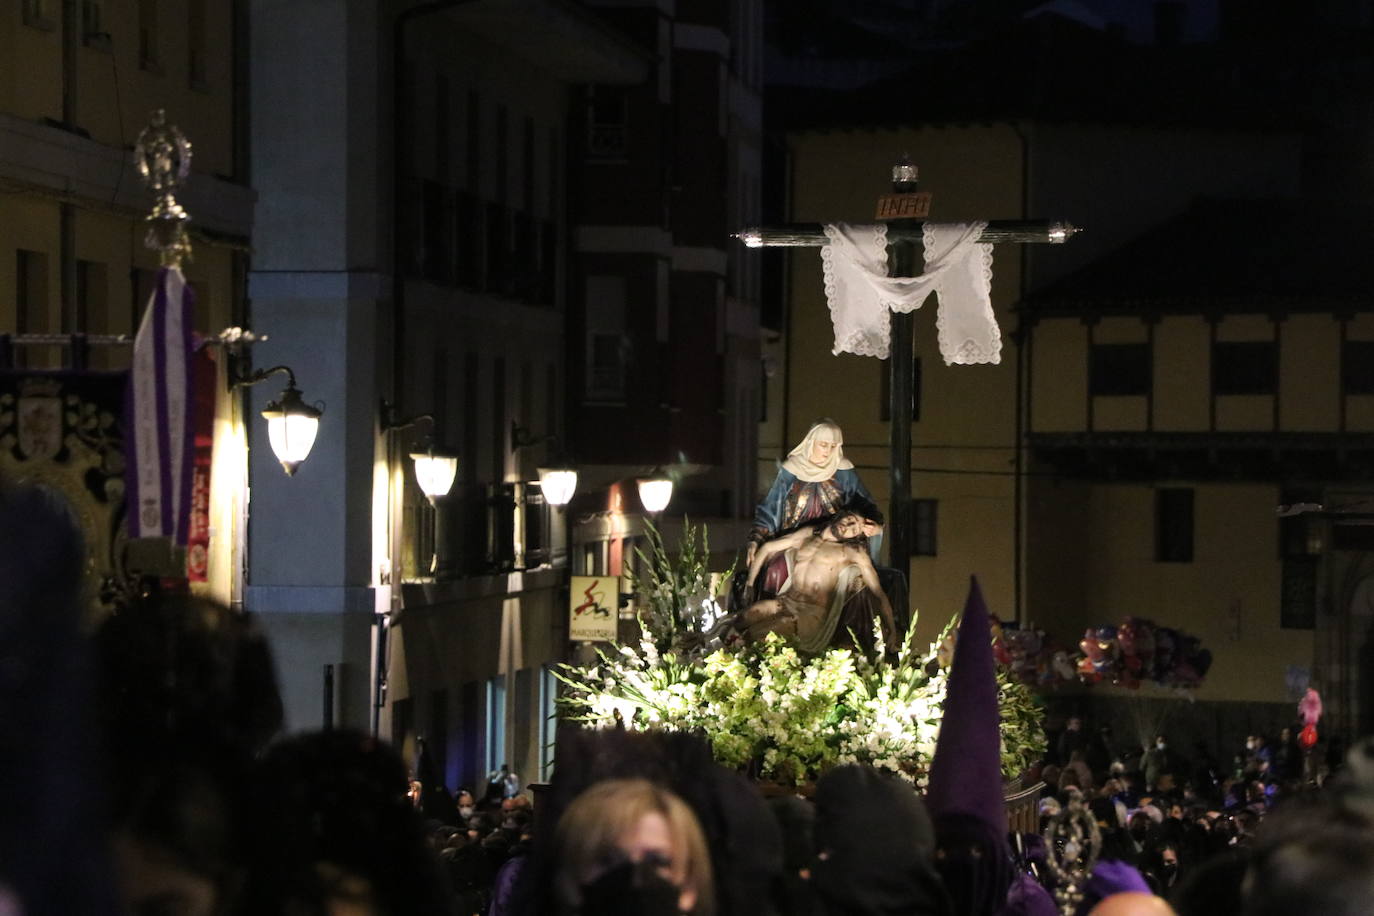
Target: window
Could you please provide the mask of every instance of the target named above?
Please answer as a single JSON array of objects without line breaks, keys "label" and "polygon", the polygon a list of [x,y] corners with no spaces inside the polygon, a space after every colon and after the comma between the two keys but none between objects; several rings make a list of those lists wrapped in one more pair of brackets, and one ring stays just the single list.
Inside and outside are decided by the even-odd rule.
[{"label": "window", "polygon": [[1190,488],[1161,488],[1156,491],[1156,562],[1192,563],[1194,548],[1194,491]]},{"label": "window", "polygon": [[[879,367],[880,379],[880,394],[879,419],[884,422],[891,421],[891,374],[889,361],[882,360]],[[912,363],[912,388],[911,419],[918,422],[921,418],[922,364],[920,357],[914,357]]]},{"label": "window", "polygon": [[495,163],[496,172],[495,181],[495,199],[504,204],[509,198],[509,159],[510,153],[509,146],[508,111],[505,106],[498,106],[496,114],[495,135],[496,150]]},{"label": "window", "polygon": [[158,50],[157,7],[157,0],[138,0],[138,39],[139,65],[142,70],[160,72],[160,62]]},{"label": "window", "polygon": [[[15,334],[42,333],[48,331],[47,313],[48,309],[48,257],[42,253],[18,249],[16,261],[15,314]],[[15,348],[14,361],[16,367],[44,366],[49,356],[49,347],[20,346]]]},{"label": "window", "polygon": [[444,186],[437,182],[427,180],[422,183],[422,270],[425,279],[437,284],[447,284],[452,281],[454,270],[453,259],[457,252],[455,240],[456,210],[452,196]]},{"label": "window", "polygon": [[481,117],[481,102],[479,94],[474,90],[468,92],[466,119],[467,124],[465,141],[466,159],[466,188],[475,195],[481,187],[481,146],[482,142]]},{"label": "window", "polygon": [[103,0],[82,0],[81,7],[81,32],[83,44],[89,47],[108,49],[110,45],[110,37],[103,24]]},{"label": "window", "polygon": [[626,396],[627,350],[625,335],[627,292],[625,278],[613,276],[591,276],[586,279],[586,399],[595,402],[623,402]]},{"label": "window", "polygon": [[108,324],[107,274],[105,265],[94,261],[78,260],[76,266],[76,304],[73,327],[65,330],[77,333],[104,333]]},{"label": "window", "polygon": [[1176,0],[1154,0],[1154,28],[1156,44],[1162,47],[1174,47],[1182,43],[1184,37],[1186,8],[1185,4]]},{"label": "window", "polygon": [[506,700],[506,687],[504,675],[487,680],[485,689],[486,739],[486,770],[490,772],[498,770],[502,765],[508,762],[505,758],[506,731],[505,726]]},{"label": "window", "polygon": [[45,30],[51,30],[55,28],[55,23],[51,14],[51,6],[54,0],[22,0],[22,20],[25,25]]},{"label": "window", "polygon": [[434,101],[435,175],[438,181],[447,186],[450,182],[451,153],[450,136],[450,83],[447,76],[441,73],[435,75],[434,90]]},{"label": "window", "polygon": [[1365,395],[1374,394],[1374,341],[1346,341],[1343,346],[1341,367],[1342,389],[1343,393],[1349,395]]},{"label": "window", "polygon": [[1319,558],[1314,556],[1284,558],[1282,565],[1280,627],[1286,629],[1315,629]]},{"label": "window", "polygon": [[1277,367],[1277,348],[1272,341],[1255,342],[1217,342],[1213,348],[1213,386],[1215,395],[1272,395],[1276,389]]},{"label": "window", "polygon": [[1152,379],[1150,345],[1143,343],[1122,344],[1093,344],[1090,355],[1089,378],[1089,391],[1092,396],[1141,396],[1150,394]]},{"label": "window", "polygon": [[208,86],[207,32],[206,21],[206,0],[188,0],[187,64],[189,85],[194,89],[205,90]]},{"label": "window", "polygon": [[616,87],[593,87],[588,89],[587,127],[587,153],[589,158],[605,160],[623,160],[627,157],[628,145],[628,98],[624,90]]},{"label": "window", "polygon": [[540,673],[540,684],[539,713],[540,719],[539,780],[546,782],[552,778],[555,753],[555,744],[557,728],[556,703],[560,684],[551,668],[543,668]]},{"label": "window", "polygon": [[912,504],[912,555],[917,556],[937,556],[937,537],[938,499],[913,499]]}]

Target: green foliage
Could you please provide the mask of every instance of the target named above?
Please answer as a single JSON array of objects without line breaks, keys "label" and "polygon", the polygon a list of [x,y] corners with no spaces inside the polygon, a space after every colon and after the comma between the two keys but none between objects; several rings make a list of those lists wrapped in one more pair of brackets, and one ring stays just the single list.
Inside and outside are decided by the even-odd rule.
[{"label": "green foliage", "polygon": [[[688,657],[698,653],[691,648],[702,644],[700,637],[723,613],[713,593],[711,573],[709,569],[709,543],[705,527],[695,528],[686,520],[676,557],[671,556],[665,547],[661,534],[651,522],[647,524],[648,554],[636,549],[640,571],[629,576],[631,588],[639,597],[642,610],[639,616],[641,629],[651,642],[659,655],[671,654]],[[734,570],[733,566],[724,575],[727,582]]]}]

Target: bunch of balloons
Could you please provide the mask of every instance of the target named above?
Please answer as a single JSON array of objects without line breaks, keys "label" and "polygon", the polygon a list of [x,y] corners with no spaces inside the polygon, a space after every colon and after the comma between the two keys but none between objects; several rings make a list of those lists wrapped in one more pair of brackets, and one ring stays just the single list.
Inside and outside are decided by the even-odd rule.
[{"label": "bunch of balloons", "polygon": [[1211,652],[1203,647],[1197,638],[1176,629],[1158,626],[1148,619],[1130,617],[1117,626],[1088,627],[1079,645],[1082,655],[1078,658],[1076,667],[1079,678],[1086,684],[1094,684],[1104,680],[1133,689],[1145,681],[1176,688],[1195,688],[1201,684],[1212,662]]},{"label": "bunch of balloons", "polygon": [[1061,686],[1075,679],[1075,662],[1068,652],[1058,646],[1042,629],[1021,629],[1008,625],[994,627],[994,654],[998,661],[1018,680],[1033,687],[1050,688]]}]

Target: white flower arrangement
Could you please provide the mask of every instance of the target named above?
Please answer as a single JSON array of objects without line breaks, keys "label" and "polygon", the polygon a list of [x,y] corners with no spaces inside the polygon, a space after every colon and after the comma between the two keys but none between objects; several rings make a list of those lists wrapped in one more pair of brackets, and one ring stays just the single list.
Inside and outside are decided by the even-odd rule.
[{"label": "white flower arrangement", "polygon": [[[692,650],[718,611],[711,606],[704,531],[699,550],[689,525],[677,563],[670,562],[655,531],[651,535],[652,556],[644,559],[649,571],[636,585],[649,597],[649,610],[641,616],[642,636],[638,647],[620,646],[600,653],[599,664],[589,669],[561,665],[558,675],[567,688],[558,699],[560,717],[593,725],[694,732],[706,736],[718,761],[778,784],[803,785],[837,764],[863,763],[894,772],[922,787],[926,782],[944,706],[950,626],[924,654],[911,651],[915,619],[892,662],[886,661],[879,633],[875,661],[854,650],[833,648],[807,659],[776,634],[738,649]],[[1008,776],[1018,775],[1043,754],[1045,743],[1038,712],[1028,686],[999,673],[999,693],[1003,719],[1003,769]]]}]

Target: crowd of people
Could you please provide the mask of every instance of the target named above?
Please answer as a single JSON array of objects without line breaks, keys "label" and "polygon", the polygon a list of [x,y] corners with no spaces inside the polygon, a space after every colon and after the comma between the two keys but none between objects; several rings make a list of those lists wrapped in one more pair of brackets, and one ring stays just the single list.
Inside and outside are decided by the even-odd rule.
[{"label": "crowd of people", "polygon": [[987,613],[973,589],[955,648],[946,718],[924,795],[896,775],[854,765],[832,769],[807,796],[764,797],[746,776],[717,765],[704,738],[681,734],[561,728],[554,779],[534,797],[505,766],[481,785],[448,793],[373,736],[345,729],[282,735],[282,707],[268,645],[249,616],[189,596],[152,589],[131,593],[89,638],[78,626],[81,549],[74,527],[36,491],[0,486],[0,912],[8,916],[59,914],[357,916],[762,916],[1051,914],[1062,911],[1054,895],[1073,891],[1070,910],[1101,914],[1354,914],[1368,912],[1374,899],[1374,743],[1356,744],[1338,771],[1295,746],[1292,732],[1250,738],[1239,758],[1223,768],[1204,753],[1178,756],[1164,735],[1129,755],[1079,718],[1057,732],[1039,778],[1050,786],[1041,813],[1048,822],[1064,807],[1090,811],[1101,832],[1101,858],[1080,887],[1055,877],[1039,834],[1009,835],[999,767],[996,695]]}]

